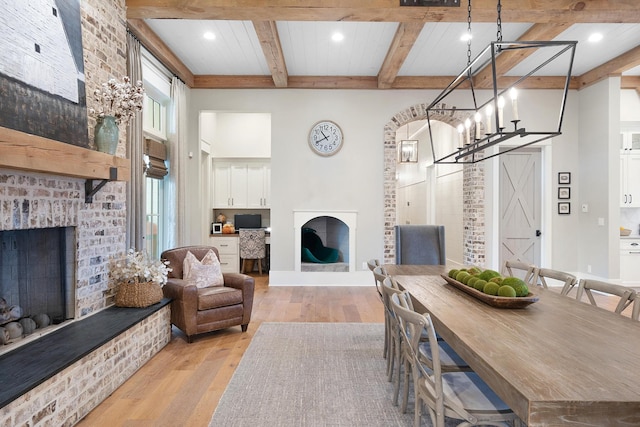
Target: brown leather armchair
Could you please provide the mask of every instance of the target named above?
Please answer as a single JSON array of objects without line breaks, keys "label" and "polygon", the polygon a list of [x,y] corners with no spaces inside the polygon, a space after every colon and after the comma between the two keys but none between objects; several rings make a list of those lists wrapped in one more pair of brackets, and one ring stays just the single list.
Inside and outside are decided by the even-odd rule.
[{"label": "brown leather armchair", "polygon": [[190,344],[194,335],[234,326],[241,325],[241,331],[246,332],[250,320],[252,309],[255,283],[253,278],[245,274],[233,273],[224,273],[224,286],[204,288],[197,288],[194,283],[183,280],[183,265],[184,259],[189,251],[200,261],[211,248],[218,257],[218,251],[215,247],[205,246],[187,246],[164,251],[160,258],[169,262],[168,266],[173,270],[169,272],[167,282],[163,288],[164,296],[172,299],[171,306],[171,322],[185,333]]}]

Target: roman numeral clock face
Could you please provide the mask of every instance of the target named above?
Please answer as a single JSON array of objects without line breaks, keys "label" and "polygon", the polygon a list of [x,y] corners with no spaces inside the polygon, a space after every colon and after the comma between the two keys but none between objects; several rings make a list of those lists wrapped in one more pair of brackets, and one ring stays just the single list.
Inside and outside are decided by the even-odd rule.
[{"label": "roman numeral clock face", "polygon": [[330,156],[338,152],[341,148],[343,144],[343,135],[339,126],[335,122],[325,120],[317,123],[312,127],[309,136],[309,144],[312,150],[317,154],[323,156]]}]

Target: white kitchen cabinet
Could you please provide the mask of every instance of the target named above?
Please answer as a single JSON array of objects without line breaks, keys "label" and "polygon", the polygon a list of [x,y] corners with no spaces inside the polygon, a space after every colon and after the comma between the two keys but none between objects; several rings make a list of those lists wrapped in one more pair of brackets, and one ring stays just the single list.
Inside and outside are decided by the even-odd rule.
[{"label": "white kitchen cabinet", "polygon": [[640,154],[624,154],[620,156],[620,180],[621,194],[620,203],[621,207],[640,207]]},{"label": "white kitchen cabinet", "polygon": [[638,266],[640,259],[640,238],[620,238],[620,277],[623,282],[640,282],[640,275],[638,272]]},{"label": "white kitchen cabinet", "polygon": [[266,208],[270,207],[270,164],[261,163],[263,164],[248,164],[247,169],[248,182],[247,207],[250,208]]},{"label": "white kitchen cabinet", "polygon": [[622,132],[621,135],[621,147],[620,145],[621,152],[630,153],[640,153],[640,132]]},{"label": "white kitchen cabinet", "polygon": [[214,191],[213,199],[214,203],[214,208],[265,208],[270,206],[270,164],[266,162],[215,162],[213,167]]},{"label": "white kitchen cabinet", "polygon": [[211,245],[217,248],[219,253],[219,259],[221,266],[221,271],[224,273],[239,273],[239,239],[237,235],[233,235],[229,237],[220,236],[210,237],[210,241]]}]

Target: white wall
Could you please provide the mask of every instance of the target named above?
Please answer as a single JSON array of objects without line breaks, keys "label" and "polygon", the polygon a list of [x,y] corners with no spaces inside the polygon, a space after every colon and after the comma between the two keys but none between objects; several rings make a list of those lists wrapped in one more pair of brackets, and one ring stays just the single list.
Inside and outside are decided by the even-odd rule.
[{"label": "white wall", "polygon": [[269,158],[271,154],[271,117],[269,113],[234,112],[220,112],[204,111],[200,113],[201,118],[200,139],[211,144],[211,154],[213,158]]},{"label": "white wall", "polygon": [[[371,258],[383,259],[384,206],[383,201],[383,127],[396,114],[415,104],[428,102],[437,95],[437,91],[377,91],[268,89],[262,90],[191,90],[189,94],[189,142],[194,153],[199,153],[198,116],[200,111],[256,112],[256,105],[264,106],[263,113],[271,113],[272,214],[271,279],[274,283],[281,274],[293,272],[295,260],[293,218],[293,210],[352,210],[358,212],[357,225],[356,267],[361,275],[354,275],[354,281],[370,282],[370,273],[362,268],[362,263]],[[572,212],[576,212],[578,202],[573,195],[580,179],[578,168],[578,95],[573,91],[569,96],[562,135],[553,140],[552,174],[545,179],[555,181],[558,171],[572,171]],[[566,218],[553,214],[548,230],[553,230],[553,267],[573,271],[578,268],[577,244],[582,233],[575,213]],[[338,154],[328,158],[317,156],[309,149],[307,138],[310,127],[320,119],[334,120],[341,126],[345,136],[344,146]],[[531,120],[544,119],[557,113],[545,107],[546,98],[557,98],[558,91],[539,90],[521,92],[520,116],[530,115]],[[209,214],[208,209],[199,205],[199,175],[192,172],[198,165],[189,158],[187,167],[192,175],[187,187],[195,200],[186,207],[189,218],[196,219]],[[192,227],[189,231],[190,243],[204,243],[208,237],[207,230],[197,230]],[[544,209],[556,213],[557,201],[553,193]],[[487,240],[488,245],[496,244],[491,235],[493,224],[489,217]],[[488,203],[491,203],[491,186],[487,185]],[[193,220],[192,224],[207,221]],[[552,192],[558,191],[554,184]]]},{"label": "white wall", "polygon": [[[589,272],[600,277],[619,277],[619,184],[619,159],[620,77],[611,77],[579,92],[580,103],[579,108],[580,119],[579,172],[580,183],[577,209],[580,227],[579,239],[576,248],[579,254],[578,271]],[[587,203],[589,212],[581,212],[578,207]]]}]

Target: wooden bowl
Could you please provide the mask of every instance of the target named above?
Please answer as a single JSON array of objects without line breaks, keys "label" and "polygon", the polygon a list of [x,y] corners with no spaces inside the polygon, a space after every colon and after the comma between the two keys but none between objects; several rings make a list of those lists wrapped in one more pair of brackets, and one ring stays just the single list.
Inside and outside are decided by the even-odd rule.
[{"label": "wooden bowl", "polygon": [[468,286],[463,283],[451,278],[443,274],[440,276],[445,279],[447,283],[466,293],[487,304],[493,307],[500,308],[523,308],[539,300],[539,297],[530,292],[527,296],[521,297],[510,297],[494,296],[486,294],[474,288]]}]

